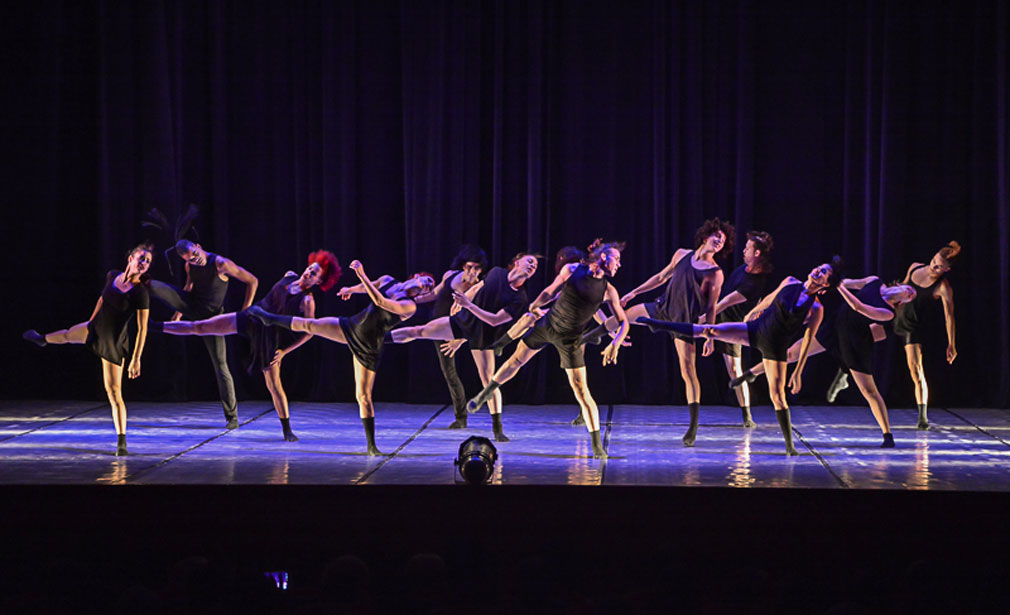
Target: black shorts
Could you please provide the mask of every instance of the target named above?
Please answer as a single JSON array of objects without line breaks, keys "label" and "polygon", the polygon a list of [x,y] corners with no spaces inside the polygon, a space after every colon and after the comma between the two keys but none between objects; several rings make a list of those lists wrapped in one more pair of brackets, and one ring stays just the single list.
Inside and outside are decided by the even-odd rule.
[{"label": "black shorts", "polygon": [[532,350],[538,350],[548,344],[553,345],[557,350],[560,357],[560,366],[565,369],[577,369],[585,366],[584,353],[585,349],[581,339],[581,335],[562,335],[555,331],[545,322],[547,317],[545,316],[522,338],[522,342]]},{"label": "black shorts", "polygon": [[747,322],[749,345],[760,352],[763,359],[783,362],[787,361],[788,349],[793,342],[773,328],[765,328],[760,325],[763,318]]},{"label": "black shorts", "polygon": [[723,342],[716,339],[715,344],[715,350],[717,353],[736,358],[740,358],[742,355],[742,345]]}]

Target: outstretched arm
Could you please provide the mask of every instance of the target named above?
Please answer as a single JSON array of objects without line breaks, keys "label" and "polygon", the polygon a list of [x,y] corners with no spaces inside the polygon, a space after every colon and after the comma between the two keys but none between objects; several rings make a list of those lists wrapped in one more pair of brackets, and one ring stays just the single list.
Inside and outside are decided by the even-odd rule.
[{"label": "outstretched arm", "polygon": [[948,343],[946,354],[947,362],[952,364],[957,355],[955,343],[955,330],[954,307],[952,288],[945,279],[937,290],[943,305]]},{"label": "outstretched arm", "polygon": [[892,320],[894,316],[894,312],[884,308],[869,306],[862,302],[844,285],[839,285],[838,290],[842,297],[851,308],[858,313],[872,320],[884,322]]},{"label": "outstretched arm", "polygon": [[798,281],[797,279],[789,276],[783,279],[775,290],[767,295],[752,308],[744,318],[744,321],[749,321],[755,318],[771,306],[777,296],[785,285]]},{"label": "outstretched arm", "polygon": [[392,313],[399,315],[401,319],[405,319],[414,314],[416,310],[416,305],[414,301],[408,300],[397,301],[390,299],[383,295],[371,280],[369,280],[363,269],[363,265],[358,260],[354,260],[350,265],[351,269],[355,271],[364,287],[365,291],[376,306]]},{"label": "outstretched arm", "polygon": [[241,309],[243,310],[251,306],[258,287],[258,278],[229,259],[223,257],[219,257],[218,262],[218,271],[229,277],[234,277],[246,285],[246,290],[245,295]]},{"label": "outstretched arm", "polygon": [[625,305],[638,295],[654,289],[669,280],[677,263],[685,256],[691,252],[691,250],[683,249],[679,249],[664,268],[649,278],[644,282],[621,298],[622,305]]},{"label": "outstretched arm", "polygon": [[132,379],[139,378],[141,371],[141,357],[145,345],[148,327],[149,309],[137,309],[137,318],[138,328],[132,357],[128,369],[128,377]]},{"label": "outstretched arm", "polygon": [[878,279],[878,276],[866,276],[868,277],[856,279],[843,279],[840,283],[840,287],[844,287],[851,290],[860,290],[867,284]]},{"label": "outstretched arm", "polygon": [[[343,300],[348,300],[353,294],[366,294],[366,289],[364,283],[360,283],[352,286],[340,288],[337,293]],[[374,284],[379,287],[383,286],[393,280],[392,276],[387,275],[383,275],[373,282]]]},{"label": "outstretched arm", "polygon": [[477,306],[466,293],[453,292],[453,294],[456,304],[469,311],[476,317],[482,321],[490,325],[495,326],[503,324],[512,320],[512,316],[504,309],[500,309],[497,313],[492,313]]}]

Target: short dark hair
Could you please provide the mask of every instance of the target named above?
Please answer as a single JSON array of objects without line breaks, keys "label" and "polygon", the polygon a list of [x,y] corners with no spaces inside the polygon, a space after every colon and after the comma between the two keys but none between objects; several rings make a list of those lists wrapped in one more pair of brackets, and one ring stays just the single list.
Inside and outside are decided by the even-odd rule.
[{"label": "short dark hair", "polygon": [[176,242],[175,247],[176,252],[180,257],[184,255],[193,251],[196,247],[196,243],[187,239],[181,239]]},{"label": "short dark hair", "polygon": [[832,271],[828,278],[828,283],[829,287],[833,288],[838,286],[842,278],[844,267],[844,261],[842,256],[835,254],[828,263],[831,267]]},{"label": "short dark hair", "polygon": [[605,250],[614,249],[622,253],[626,246],[626,242],[620,241],[606,242],[601,238],[597,238],[587,247],[587,254],[584,260],[587,264],[598,261]]},{"label": "short dark hair", "polygon": [[755,250],[760,251],[759,263],[764,272],[770,272],[774,269],[771,262],[770,253],[774,247],[773,237],[769,233],[762,231],[756,231],[752,230],[746,234],[747,240],[751,241],[754,245]]},{"label": "short dark hair", "polygon": [[449,269],[456,270],[462,269],[463,265],[468,262],[475,262],[480,264],[482,272],[486,272],[488,264],[487,256],[484,250],[475,244],[463,244],[451,264]]},{"label": "short dark hair", "polygon": [[533,252],[524,251],[520,251],[513,256],[510,260],[506,268],[510,270],[514,267],[516,262],[522,258],[527,256],[531,256],[536,259],[543,259],[544,257],[542,254]]},{"label": "short dark hair", "polygon": [[584,261],[587,256],[586,252],[574,246],[565,246],[558,250],[555,261],[555,274],[557,275],[565,265]]}]

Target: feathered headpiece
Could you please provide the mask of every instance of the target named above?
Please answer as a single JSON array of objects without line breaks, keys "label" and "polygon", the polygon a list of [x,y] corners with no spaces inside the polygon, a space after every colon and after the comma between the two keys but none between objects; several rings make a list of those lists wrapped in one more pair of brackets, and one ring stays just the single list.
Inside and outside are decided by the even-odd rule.
[{"label": "feathered headpiece", "polygon": [[147,218],[142,221],[141,226],[147,228],[155,228],[172,235],[171,245],[164,252],[170,273],[174,277],[174,271],[172,266],[171,251],[175,250],[175,244],[186,237],[191,230],[194,238],[198,239],[198,231],[193,225],[199,214],[199,209],[196,205],[191,203],[182,215],[181,214],[173,226],[164,213],[157,208],[153,208],[147,212]]}]

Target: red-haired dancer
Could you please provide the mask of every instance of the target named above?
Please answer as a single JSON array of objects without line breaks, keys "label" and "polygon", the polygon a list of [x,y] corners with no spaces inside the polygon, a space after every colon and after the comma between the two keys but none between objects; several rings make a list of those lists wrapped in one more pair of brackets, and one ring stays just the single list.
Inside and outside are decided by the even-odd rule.
[{"label": "red-haired dancer", "polygon": [[130,319],[136,314],[138,329],[128,368],[128,377],[133,380],[141,375],[141,357],[147,336],[149,309],[149,270],[153,257],[153,246],[145,243],[137,246],[128,253],[126,271],[109,271],[104,288],[88,321],[44,335],[32,330],[26,331],[22,337],[41,346],[49,344],[84,344],[102,360],[103,382],[112,410],[112,415],[117,438],[116,456],[127,455],[126,438],[127,411],[121,392],[122,384],[123,362],[130,349],[128,326]]},{"label": "red-haired dancer", "polygon": [[311,318],[315,313],[315,303],[311,290],[318,285],[322,291],[330,289],[340,277],[341,269],[336,257],[330,251],[320,250],[308,255],[308,264],[301,276],[289,270],[271,289],[266,296],[253,306],[237,313],[228,313],[197,321],[170,321],[162,323],[152,323],[152,329],[175,335],[220,336],[236,334],[249,338],[252,355],[248,369],[251,374],[257,369],[262,372],[281,424],[285,441],[293,442],[298,440],[290,426],[289,404],[281,380],[281,365],[284,357],[307,342],[312,335],[294,336],[286,332],[268,329],[250,315],[251,311],[257,308],[281,314],[297,314]]},{"label": "red-haired dancer", "polygon": [[403,282],[399,282],[386,274],[373,281],[368,278],[361,263],[356,260],[349,265],[362,282],[358,285],[340,288],[339,295],[346,300],[356,293],[366,293],[373,303],[353,317],[331,317],[315,319],[310,316],[296,317],[253,306],[249,311],[251,316],[265,325],[318,336],[347,345],[353,356],[356,399],[366,436],[367,454],[373,456],[382,454],[376,446],[374,432],[374,408],[372,400],[372,390],[386,334],[398,323],[415,315],[417,300],[432,292],[435,284],[432,274],[422,272]]}]

